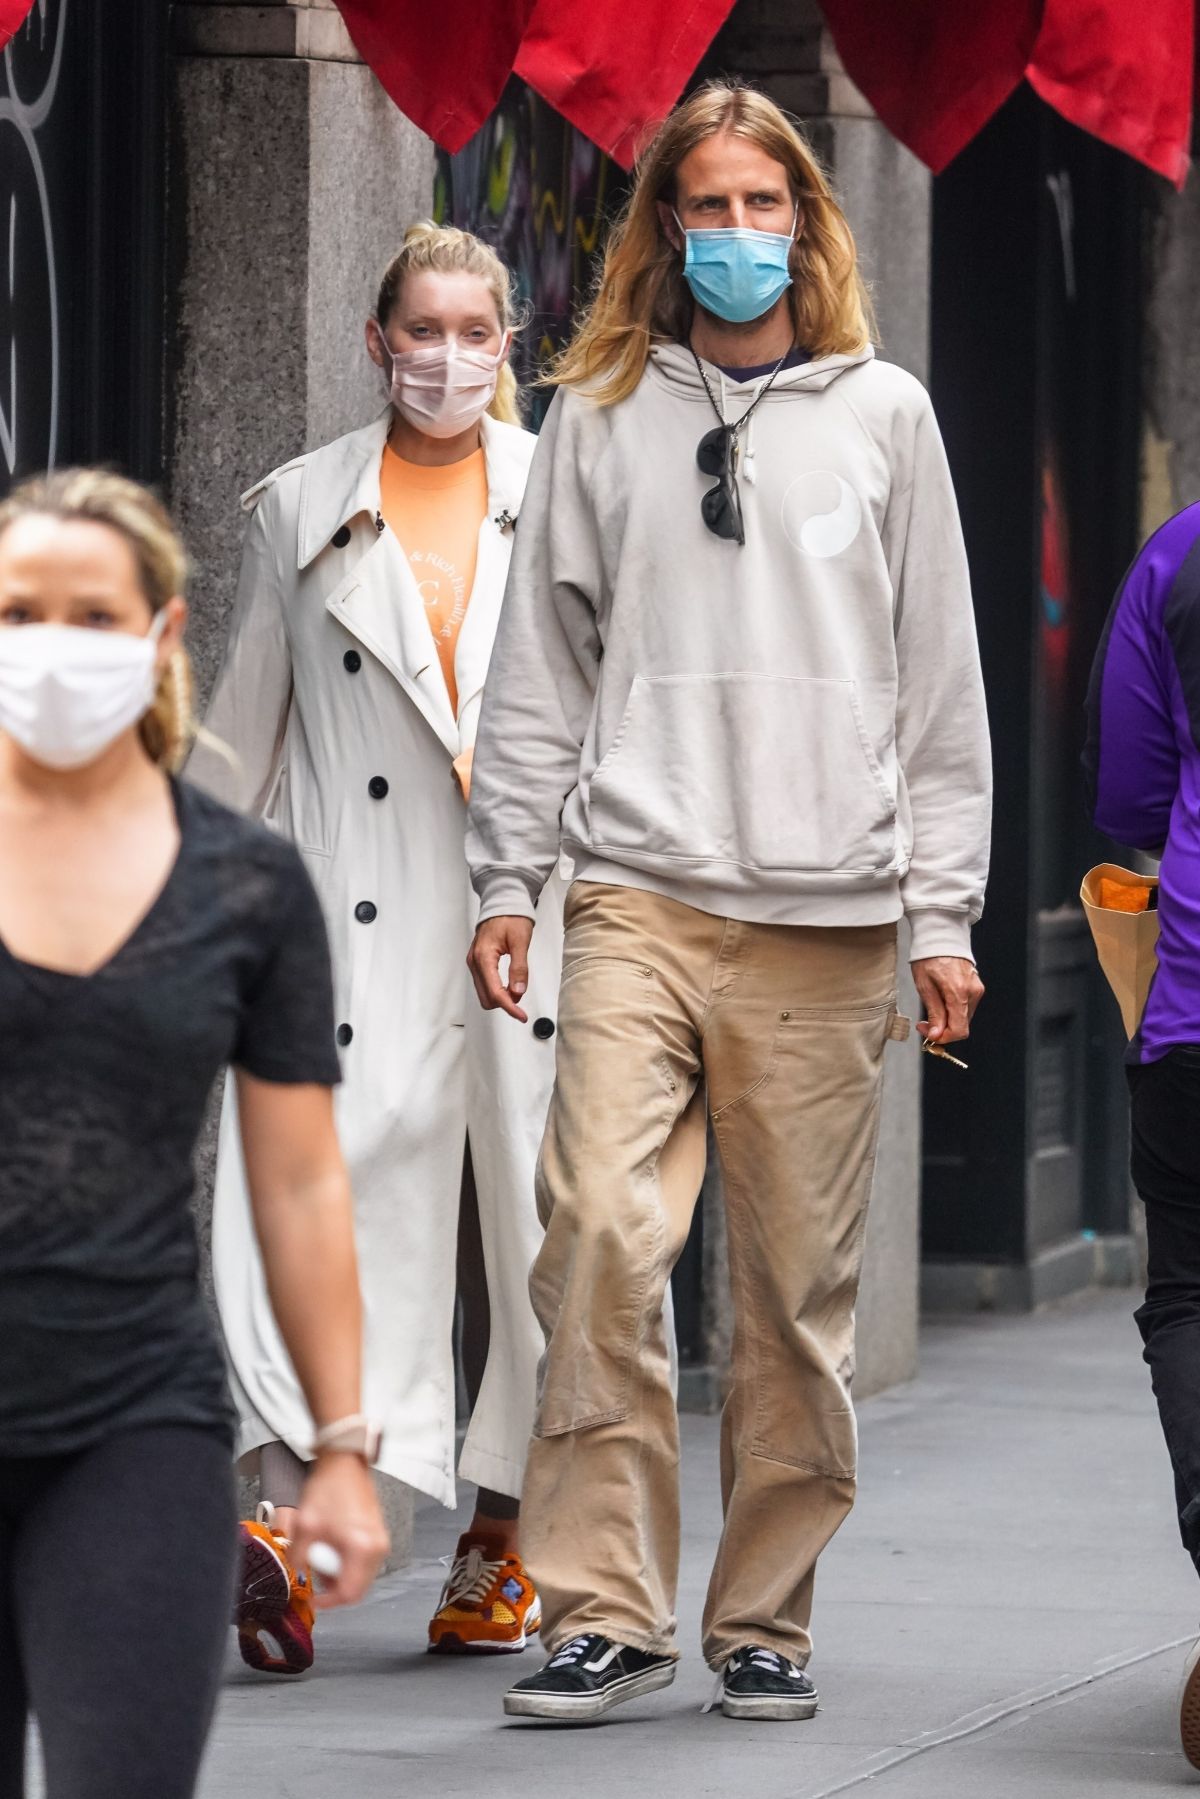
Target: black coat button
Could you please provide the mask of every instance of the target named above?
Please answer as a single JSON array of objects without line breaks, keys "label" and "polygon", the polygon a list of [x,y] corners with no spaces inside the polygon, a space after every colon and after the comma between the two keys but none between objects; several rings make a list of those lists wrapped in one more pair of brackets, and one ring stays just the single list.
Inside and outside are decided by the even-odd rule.
[{"label": "black coat button", "polygon": [[344,548],[350,543],[351,533],[348,525],[342,525],[335,533],[331,541],[333,547],[340,549]]},{"label": "black coat button", "polygon": [[365,924],[373,922],[377,916],[377,907],[371,901],[361,901],[355,907],[355,919]]},{"label": "black coat button", "polygon": [[346,1022],[337,1027],[336,1036],[337,1043],[341,1048],[349,1045],[354,1037],[353,1028]]},{"label": "black coat button", "polygon": [[535,1038],[542,1040],[549,1040],[555,1033],[555,1022],[547,1017],[540,1017],[534,1021],[532,1028]]},{"label": "black coat button", "polygon": [[353,674],[360,671],[362,664],[361,655],[355,650],[351,649],[346,651],[343,657],[343,663],[346,670]]},{"label": "black coat button", "polygon": [[385,799],[389,791],[389,783],[383,776],[375,776],[368,781],[368,791],[371,798],[377,800]]}]

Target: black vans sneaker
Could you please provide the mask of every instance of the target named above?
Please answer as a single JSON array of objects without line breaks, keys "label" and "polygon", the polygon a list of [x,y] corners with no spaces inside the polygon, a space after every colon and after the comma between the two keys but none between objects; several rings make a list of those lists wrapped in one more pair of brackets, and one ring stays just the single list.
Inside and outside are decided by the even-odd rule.
[{"label": "black vans sneaker", "polygon": [[672,1658],[650,1655],[597,1634],[585,1634],[569,1640],[552,1655],[542,1669],[518,1682],[504,1697],[504,1712],[509,1715],[577,1722],[593,1720],[622,1702],[669,1685],[674,1681],[676,1663]]},{"label": "black vans sneaker", "polygon": [[726,1665],[722,1685],[722,1710],[725,1716],[739,1719],[794,1720],[811,1718],[818,1709],[818,1696],[813,1682],[798,1665],[779,1653],[756,1646],[745,1646],[735,1651]]}]

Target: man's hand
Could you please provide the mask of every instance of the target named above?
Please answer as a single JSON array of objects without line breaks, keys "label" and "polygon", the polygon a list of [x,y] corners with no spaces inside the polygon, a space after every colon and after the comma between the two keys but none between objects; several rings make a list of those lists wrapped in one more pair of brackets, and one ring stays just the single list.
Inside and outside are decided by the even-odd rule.
[{"label": "man's hand", "polygon": [[[481,1006],[486,1010],[501,1009],[522,1023],[527,1022],[527,1015],[519,1003],[528,986],[528,952],[533,929],[533,922],[526,917],[509,916],[489,918],[478,926],[467,961]],[[509,959],[507,985],[501,977],[500,962],[506,955]]]},{"label": "man's hand", "polygon": [[916,1026],[920,1034],[929,1041],[942,1045],[966,1039],[969,1035],[971,1021],[985,990],[973,962],[964,958],[938,956],[912,962],[913,977],[927,1017]]}]

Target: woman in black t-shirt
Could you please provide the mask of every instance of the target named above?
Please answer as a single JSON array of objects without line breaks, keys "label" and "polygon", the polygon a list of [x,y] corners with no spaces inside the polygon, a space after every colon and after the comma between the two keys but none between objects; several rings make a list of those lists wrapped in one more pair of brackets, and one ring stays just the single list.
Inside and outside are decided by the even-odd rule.
[{"label": "woman in black t-shirt", "polygon": [[147,492],[112,474],[70,470],[21,487],[0,508],[0,1455],[0,1799],[21,1796],[27,1713],[39,1721],[49,1799],[184,1799],[191,1794],[214,1702],[233,1589],[235,1526],[230,1414],[222,1360],[199,1289],[191,1159],[213,1082],[224,1063],[235,1067],[246,1161],[274,1311],[315,1420],[318,1454],[299,1512],[293,1558],[300,1567],[317,1541],[336,1551],[321,1605],[360,1598],[387,1545],[367,1466],[370,1437],[359,1411],[361,1325],[350,1194],[332,1123],[331,1088],[337,1082],[328,951],[318,902],[294,848],[170,777],[185,746],[184,554],[164,512]]}]

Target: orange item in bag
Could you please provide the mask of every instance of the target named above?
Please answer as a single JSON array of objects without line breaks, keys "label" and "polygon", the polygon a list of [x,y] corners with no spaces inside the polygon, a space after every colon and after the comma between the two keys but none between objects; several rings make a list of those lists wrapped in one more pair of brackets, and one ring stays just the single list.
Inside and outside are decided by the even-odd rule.
[{"label": "orange item in bag", "polygon": [[1128,884],[1102,876],[1099,882],[1101,907],[1106,910],[1130,913],[1140,913],[1148,910],[1152,890],[1150,884]]},{"label": "orange item in bag", "polygon": [[1156,969],[1160,921],[1153,903],[1157,896],[1158,881],[1113,864],[1100,864],[1089,871],[1081,886],[1080,896],[1105,977],[1118,1000],[1127,1037],[1132,1039],[1137,1032]]}]

